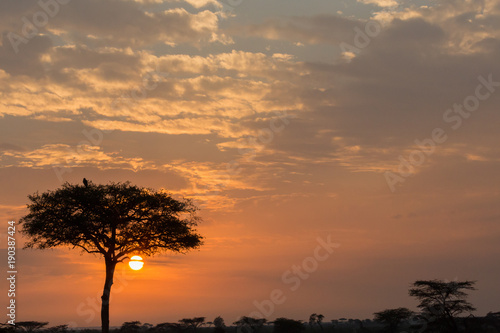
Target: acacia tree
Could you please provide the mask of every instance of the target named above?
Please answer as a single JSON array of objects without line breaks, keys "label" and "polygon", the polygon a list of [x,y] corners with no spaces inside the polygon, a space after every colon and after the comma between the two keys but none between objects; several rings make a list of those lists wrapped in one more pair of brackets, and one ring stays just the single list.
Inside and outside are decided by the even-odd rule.
[{"label": "acacia tree", "polygon": [[194,318],[186,318],[179,320],[179,323],[184,326],[188,328],[192,328],[193,331],[196,332],[196,329],[201,326],[205,324],[205,317],[196,317]]},{"label": "acacia tree", "polygon": [[62,246],[81,249],[85,252],[102,256],[105,262],[105,280],[102,297],[101,314],[102,333],[109,333],[109,301],[115,266],[133,254],[148,256],[167,251],[183,253],[191,249],[198,248],[202,243],[202,238],[194,228],[200,220],[195,214],[197,209],[187,200],[175,200],[169,193],[131,185],[129,182],[98,185],[85,181],[83,186],[66,183],[58,189],[28,196],[31,202],[28,206],[29,213],[21,219],[22,233],[30,239],[25,248],[47,249]]},{"label": "acacia tree", "polygon": [[433,319],[433,323],[442,326],[441,330],[446,330],[450,332],[458,332],[458,328],[454,318],[461,313],[475,311],[476,309],[466,299],[468,294],[463,290],[475,290],[474,285],[476,281],[455,281],[447,282],[440,280],[419,280],[413,283],[413,287],[409,291],[409,295],[415,297],[420,301],[419,308],[423,310],[424,317],[428,317]]},{"label": "acacia tree", "polygon": [[379,312],[374,313],[375,318],[374,319],[379,322],[384,323],[388,325],[390,333],[396,332],[397,328],[401,322],[410,318],[413,314],[413,312],[406,308],[398,308],[396,309],[389,309]]},{"label": "acacia tree", "polygon": [[237,325],[238,329],[242,330],[244,332],[248,332],[249,330],[252,332],[260,332],[264,325],[267,321],[265,318],[261,318],[261,319],[244,316],[239,319],[239,320],[234,322],[233,324]]},{"label": "acacia tree", "polygon": [[38,331],[42,329],[49,324],[47,323],[49,322],[28,321],[24,321],[20,322],[17,322],[15,326],[23,331],[30,333],[33,332]]},{"label": "acacia tree", "polygon": [[141,328],[141,322],[139,321],[132,321],[130,322],[124,322],[121,327],[120,330],[120,331],[129,333],[134,332],[138,332]]}]

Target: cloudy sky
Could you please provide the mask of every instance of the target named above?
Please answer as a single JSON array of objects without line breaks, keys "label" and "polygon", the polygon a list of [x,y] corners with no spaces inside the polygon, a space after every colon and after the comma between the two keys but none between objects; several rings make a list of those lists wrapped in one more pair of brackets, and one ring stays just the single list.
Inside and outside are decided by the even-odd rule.
[{"label": "cloudy sky", "polygon": [[[138,273],[119,265],[112,298],[111,325],[133,320],[156,324],[193,316],[224,317],[227,323],[260,310],[269,320],[282,316],[305,320],[313,312],[324,314],[327,321],[341,317],[372,318],[372,312],[403,306],[416,310],[417,302],[406,295],[410,283],[418,279],[477,280],[477,289],[469,296],[479,315],[499,310],[500,166],[499,130],[500,118],[500,0],[151,0],[1,0],[0,5],[0,152],[2,243],[4,251],[8,219],[18,220],[26,211],[27,194],[57,188],[65,182],[78,183],[85,177],[97,183],[128,180],[140,186],[168,189],[174,196],[192,198],[202,210],[199,231],[206,237],[204,247],[185,256],[165,255],[147,259],[145,268]],[[65,249],[34,251],[18,250],[18,319],[48,321],[52,325],[99,326],[98,304],[104,277],[102,260]],[[270,293],[276,289],[283,291],[284,301],[269,308]],[[323,261],[313,261],[318,245],[327,242],[337,246],[321,253]]]}]

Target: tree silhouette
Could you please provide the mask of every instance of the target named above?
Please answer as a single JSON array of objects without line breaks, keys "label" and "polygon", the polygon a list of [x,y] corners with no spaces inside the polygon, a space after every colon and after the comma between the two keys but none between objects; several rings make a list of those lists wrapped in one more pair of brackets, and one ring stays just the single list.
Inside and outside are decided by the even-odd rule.
[{"label": "tree silhouette", "polygon": [[316,319],[317,315],[318,314],[314,313],[310,315],[309,320],[309,324],[311,327],[316,323]]},{"label": "tree silhouette", "polygon": [[439,326],[440,332],[458,332],[458,327],[454,317],[462,313],[475,311],[475,308],[466,299],[467,293],[462,290],[475,290],[474,285],[476,281],[455,281],[447,282],[440,280],[419,280],[413,283],[413,287],[409,291],[409,295],[417,298],[421,302],[418,306],[423,312],[424,317],[429,318],[432,325]]},{"label": "tree silhouette", "polygon": [[500,312],[492,313],[494,312],[489,312],[484,319],[487,325],[493,328],[498,332],[500,332]]},{"label": "tree silhouette", "polygon": [[239,320],[234,322],[233,324],[237,325],[243,332],[249,332],[247,331],[255,332],[259,332],[267,321],[265,318],[260,319],[244,316],[239,319]]},{"label": "tree silhouette", "polygon": [[121,327],[120,330],[120,331],[125,332],[138,332],[141,328],[141,322],[139,321],[133,321],[129,322],[124,322]]},{"label": "tree silhouette", "polygon": [[413,314],[413,312],[406,308],[399,308],[395,309],[389,309],[379,312],[374,313],[375,318],[374,319],[379,322],[387,324],[389,328],[389,332],[393,333],[396,332],[397,328],[401,322],[410,318]]},{"label": "tree silhouette", "polygon": [[185,329],[184,325],[177,323],[160,323],[155,326],[154,331],[165,332],[181,332]]},{"label": "tree silhouette", "polygon": [[28,332],[34,332],[40,330],[49,324],[47,323],[49,322],[28,321],[26,321],[16,322],[15,326],[23,331]]},{"label": "tree silhouette", "polygon": [[319,328],[323,331],[324,330],[322,324],[324,317],[324,315],[320,314],[316,316],[316,323],[321,327]]},{"label": "tree silhouette", "polygon": [[214,332],[217,333],[224,333],[225,331],[226,326],[224,320],[220,315],[213,320],[214,328],[215,326]]},{"label": "tree silhouette", "polygon": [[305,330],[305,328],[301,321],[293,320],[294,319],[281,318],[277,318],[274,322],[274,332],[277,333],[299,333]]},{"label": "tree silhouette", "polygon": [[152,329],[153,327],[153,325],[149,323],[144,323],[141,328],[141,330],[146,331],[148,331]]},{"label": "tree silhouette", "polygon": [[187,318],[179,320],[179,323],[187,328],[192,328],[193,331],[196,331],[197,328],[205,324],[205,317],[196,317],[194,318]]},{"label": "tree silhouette", "polygon": [[202,238],[194,228],[199,220],[195,213],[197,209],[189,201],[173,199],[166,191],[157,191],[132,185],[128,182],[124,183],[112,183],[105,185],[98,185],[88,182],[87,186],[65,183],[61,188],[40,194],[38,192],[28,197],[31,202],[28,206],[29,213],[21,219],[22,233],[30,239],[24,247],[44,249],[62,246],[81,249],[85,252],[104,256],[106,270],[101,309],[102,333],[109,333],[109,299],[116,265],[135,253],[145,256],[149,256],[166,251],[183,252],[200,247]]},{"label": "tree silhouette", "polygon": [[324,330],[322,324],[324,317],[324,315],[314,313],[310,315],[309,320],[309,324],[311,327],[311,328],[316,324],[319,326],[322,331]]}]

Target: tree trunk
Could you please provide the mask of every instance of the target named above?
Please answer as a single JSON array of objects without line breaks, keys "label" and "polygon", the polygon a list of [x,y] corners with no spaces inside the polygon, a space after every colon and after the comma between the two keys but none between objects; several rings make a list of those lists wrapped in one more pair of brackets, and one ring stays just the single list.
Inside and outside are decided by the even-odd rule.
[{"label": "tree trunk", "polygon": [[102,333],[109,333],[109,304],[111,287],[113,283],[113,279],[116,263],[111,260],[107,259],[105,260],[106,266],[106,274],[104,288],[102,297],[101,316]]}]

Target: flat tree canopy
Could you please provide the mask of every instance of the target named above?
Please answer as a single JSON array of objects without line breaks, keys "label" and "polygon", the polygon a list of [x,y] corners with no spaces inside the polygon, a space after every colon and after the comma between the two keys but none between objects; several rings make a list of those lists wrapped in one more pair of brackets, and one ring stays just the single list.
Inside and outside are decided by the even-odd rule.
[{"label": "flat tree canopy", "polygon": [[413,288],[410,288],[409,295],[415,297],[420,301],[419,308],[433,314],[442,314],[450,317],[454,317],[464,312],[469,312],[477,310],[466,299],[468,295],[464,290],[475,290],[474,285],[476,281],[453,281],[447,282],[439,280],[419,280],[413,283]]},{"label": "flat tree canopy", "polygon": [[418,280],[413,283],[413,288],[410,288],[409,295],[417,298],[420,302],[418,306],[422,310],[425,317],[428,318],[430,326],[437,326],[441,332],[457,332],[458,328],[455,317],[465,312],[471,312],[476,310],[474,306],[466,300],[467,296],[466,290],[475,290],[475,281],[454,281],[430,280]]},{"label": "flat tree canopy", "polygon": [[49,322],[28,321],[24,321],[20,322],[17,322],[14,326],[26,332],[32,332],[40,330],[49,324],[47,323]]},{"label": "flat tree canopy", "polygon": [[83,186],[66,183],[59,189],[29,196],[31,202],[28,206],[29,212],[21,221],[23,227],[22,232],[31,239],[24,247],[43,249],[64,246],[79,248],[89,253],[102,254],[105,258],[115,262],[120,262],[133,252],[146,256],[165,251],[183,252],[185,250],[200,247],[202,238],[193,228],[199,220],[195,215],[196,208],[188,201],[180,201],[173,198],[166,192],[134,186],[127,183],[113,183],[106,185],[95,185]]}]

